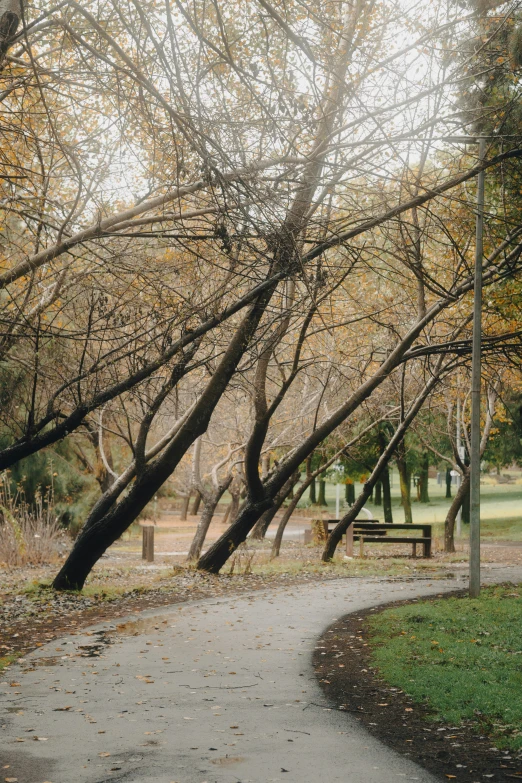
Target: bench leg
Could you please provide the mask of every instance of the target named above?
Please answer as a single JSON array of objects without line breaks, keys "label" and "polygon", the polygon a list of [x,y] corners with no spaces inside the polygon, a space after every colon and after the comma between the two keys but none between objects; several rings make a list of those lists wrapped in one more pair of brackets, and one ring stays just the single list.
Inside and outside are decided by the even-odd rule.
[{"label": "bench leg", "polygon": [[353,546],[354,542],[353,537],[353,523],[349,525],[349,526],[346,532],[346,556],[353,557],[354,548]]},{"label": "bench leg", "polygon": [[423,529],[423,537],[430,539],[423,543],[423,558],[431,558],[431,547],[432,543],[431,534],[431,526],[430,526]]},{"label": "bench leg", "polygon": [[360,558],[364,558],[364,539],[363,535],[359,535],[359,556]]},{"label": "bench leg", "polygon": [[414,542],[412,544],[412,557],[415,558],[417,557],[417,544],[418,543]]}]

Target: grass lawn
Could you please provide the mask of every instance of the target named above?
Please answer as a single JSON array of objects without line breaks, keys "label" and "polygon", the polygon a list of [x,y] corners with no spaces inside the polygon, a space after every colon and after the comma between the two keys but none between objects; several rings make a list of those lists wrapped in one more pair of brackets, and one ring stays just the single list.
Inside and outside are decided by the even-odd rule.
[{"label": "grass lawn", "polygon": [[489,734],[499,748],[522,749],[522,597],[514,586],[498,586],[483,590],[480,598],[474,600],[466,597],[438,599],[385,610],[369,620],[373,661],[386,681],[403,690],[416,701],[427,705],[435,720],[441,719],[454,725],[471,720],[478,723],[482,732]]},{"label": "grass lawn", "polygon": [[[518,541],[522,540],[522,476],[519,470],[511,472],[515,483],[509,484],[497,484],[493,477],[487,476],[481,477],[481,509],[482,535],[485,539]],[[436,479],[429,479],[430,504],[418,503],[415,498],[415,492],[412,487],[412,504],[413,522],[434,524],[434,536],[443,535],[443,525],[451,500],[445,499],[445,486],[437,484]],[[394,522],[404,523],[404,514],[400,502],[399,480],[396,470],[391,470],[392,485],[391,490]],[[334,484],[326,482],[326,498],[329,510],[324,509],[325,513],[334,514],[336,489]],[[375,506],[370,500],[365,506],[379,522],[384,520],[382,506]],[[298,506],[302,507],[309,505],[308,492]],[[469,534],[468,528],[463,526],[463,535],[466,539]],[[363,485],[355,484],[356,496],[361,490]],[[341,492],[341,501],[344,501],[344,485]],[[346,507],[341,505],[341,512],[346,513]],[[452,494],[456,493],[453,486]]]},{"label": "grass lawn", "polygon": [[485,540],[500,541],[504,540],[515,541],[522,541],[522,510],[520,516],[492,519],[481,519],[481,537]]}]

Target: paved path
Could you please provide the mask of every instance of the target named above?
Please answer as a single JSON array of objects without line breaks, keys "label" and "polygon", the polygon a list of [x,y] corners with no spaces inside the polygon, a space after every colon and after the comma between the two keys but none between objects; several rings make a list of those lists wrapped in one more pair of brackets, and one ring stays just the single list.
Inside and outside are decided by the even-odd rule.
[{"label": "paved path", "polygon": [[[3,705],[0,736],[1,779],[14,777],[21,783],[100,783],[113,780],[164,783],[267,783],[273,781],[288,783],[387,783],[400,780],[435,781],[432,776],[371,738],[353,717],[328,708],[311,669],[311,654],[321,631],[339,616],[388,601],[444,592],[464,582],[386,582],[374,580],[348,579],[289,587],[240,597],[227,597],[171,607],[134,618],[120,626],[105,624],[46,645],[10,671],[0,690]],[[508,576],[507,569],[494,575],[497,581]],[[521,580],[521,568],[510,575]],[[88,657],[100,650],[100,657]]]}]

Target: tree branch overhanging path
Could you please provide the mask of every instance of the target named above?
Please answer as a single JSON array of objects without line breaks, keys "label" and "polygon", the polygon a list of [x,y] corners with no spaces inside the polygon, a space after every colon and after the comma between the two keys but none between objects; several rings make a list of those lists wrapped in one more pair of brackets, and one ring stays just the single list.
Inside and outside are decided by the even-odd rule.
[{"label": "tree branch overhanging path", "polygon": [[[91,463],[81,445],[87,442],[111,479],[92,508],[53,586],[80,589],[100,556],[125,531],[172,476],[179,482],[193,449],[210,461],[212,439],[221,444],[208,466],[190,479],[205,508],[190,557],[200,569],[217,572],[258,522],[260,531],[313,453],[326,444],[349,443],[383,416],[383,396],[391,392],[403,367],[402,416],[396,432],[409,425],[426,400],[436,399],[439,372],[444,382],[468,361],[472,246],[468,239],[474,177],[483,169],[508,179],[518,170],[522,149],[517,139],[491,143],[486,159],[478,162],[464,145],[441,140],[470,134],[482,115],[478,108],[455,111],[455,96],[475,90],[482,49],[468,47],[459,55],[462,36],[475,40],[486,23],[490,40],[501,41],[506,17],[436,6],[407,10],[407,26],[396,8],[363,0],[324,7],[321,3],[199,2],[131,3],[125,15],[114,0],[83,4],[69,0],[52,8],[6,6],[0,93],[5,178],[0,181],[4,222],[0,292],[4,305],[0,326],[0,357],[3,363],[0,468],[12,468],[42,451],[71,443],[86,467]],[[520,268],[520,215],[495,183],[489,220],[483,283],[495,299]],[[486,340],[492,383],[504,356],[515,366],[520,352],[520,333],[505,319],[490,319]],[[244,501],[224,534],[202,555],[203,542],[219,499],[230,486]],[[275,456],[269,471],[261,466]]]}]

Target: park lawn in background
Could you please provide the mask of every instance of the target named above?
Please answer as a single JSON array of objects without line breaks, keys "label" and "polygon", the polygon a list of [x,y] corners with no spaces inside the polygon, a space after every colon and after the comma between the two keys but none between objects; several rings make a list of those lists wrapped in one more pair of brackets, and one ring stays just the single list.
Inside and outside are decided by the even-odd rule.
[{"label": "park lawn in background", "polygon": [[522,606],[521,589],[504,585],[483,590],[479,599],[455,597],[419,602],[385,610],[370,618],[369,628],[372,659],[383,678],[393,686],[400,688],[414,700],[427,706],[435,720],[442,720],[456,725],[462,722],[476,721],[481,732],[490,735],[499,748],[522,749]]},{"label": "park lawn in background", "polygon": [[522,541],[522,516],[518,515],[513,517],[481,520],[481,537],[485,539],[497,540]]},{"label": "park lawn in background", "polygon": [[[513,484],[496,484],[493,478],[485,475],[481,480],[481,519],[484,524],[484,535],[492,539],[522,540],[522,477],[518,469],[513,475]],[[443,524],[452,500],[445,498],[445,486],[438,485],[436,479],[429,479],[430,504],[416,502],[414,489],[412,486],[412,502],[413,522],[423,524]],[[391,490],[394,522],[404,523],[404,514],[401,504],[398,474],[396,470],[391,470],[393,484]],[[322,511],[334,517],[336,485],[326,482],[326,496],[328,507],[310,507],[307,492],[298,507],[315,508],[318,514]],[[383,508],[368,501],[366,507],[377,520],[384,521]],[[497,528],[497,521],[504,522],[510,520],[512,523],[509,530],[502,524]],[[363,487],[359,482],[355,484],[356,497]],[[463,537],[469,536],[467,527],[463,526]],[[341,503],[341,510],[346,514],[347,507]],[[342,485],[341,500],[344,500],[344,485]],[[442,531],[442,527],[434,531],[437,535]],[[453,497],[456,487],[452,487]]]}]

